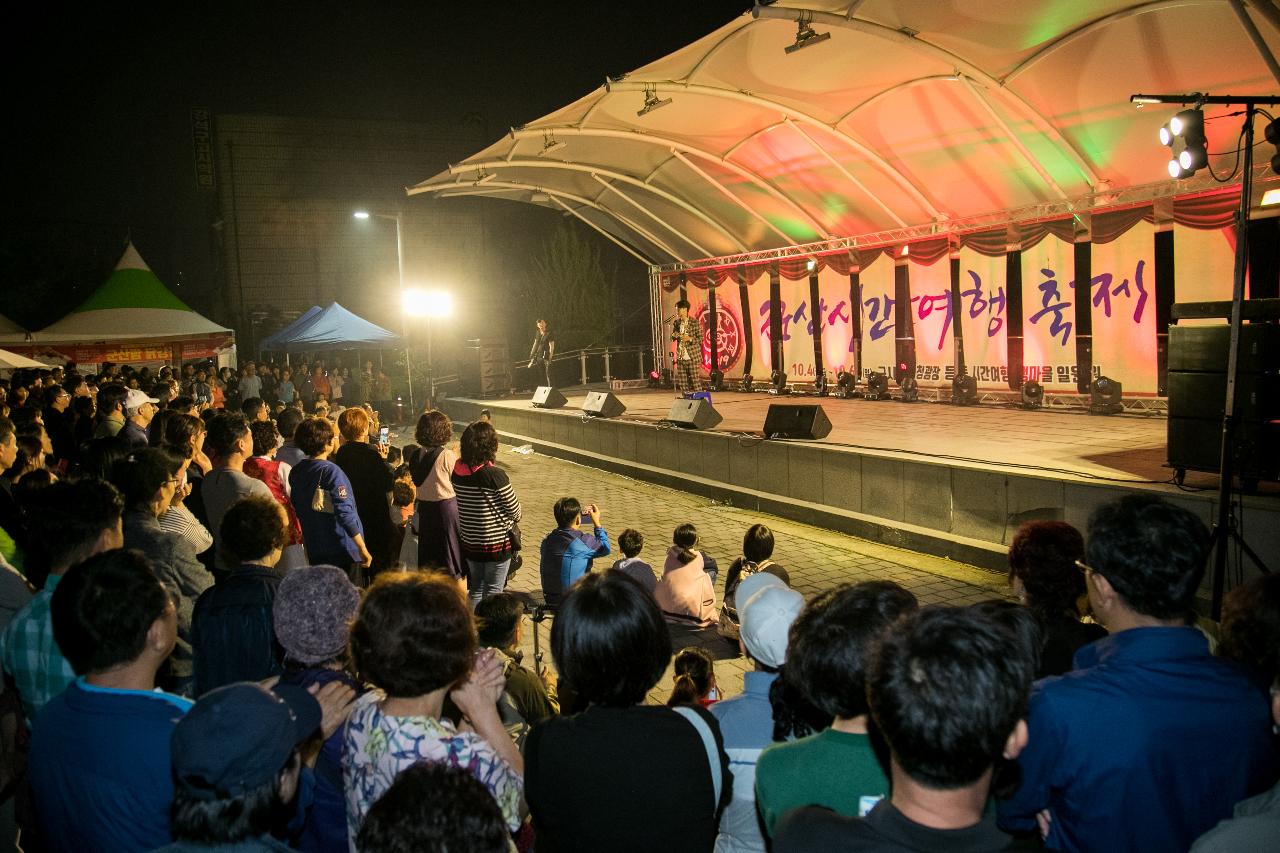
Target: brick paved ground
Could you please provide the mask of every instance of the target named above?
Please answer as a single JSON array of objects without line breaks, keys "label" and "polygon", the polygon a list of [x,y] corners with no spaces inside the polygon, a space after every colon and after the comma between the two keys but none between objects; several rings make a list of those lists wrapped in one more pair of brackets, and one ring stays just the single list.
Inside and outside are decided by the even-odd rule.
[{"label": "brick paved ground", "polygon": [[[764,522],[773,530],[777,543],[774,559],[788,570],[795,588],[808,597],[839,584],[874,579],[892,579],[914,592],[922,603],[965,604],[1008,594],[1004,576],[964,564],[884,546],[831,531],[725,505],[696,496],[535,453],[523,454],[503,445],[498,462],[507,471],[523,507],[524,565],[509,587],[513,591],[535,592],[539,589],[538,542],[555,525],[550,508],[559,497],[572,496],[601,507],[602,521],[616,547],[616,536],[628,526],[643,532],[646,544],[642,556],[659,571],[675,526],[690,521],[698,527],[701,547],[716,558],[722,567],[717,583],[717,599],[723,596],[724,575],[730,562],[740,554],[742,535],[751,523]],[[741,691],[742,677],[750,665],[712,629],[700,631],[678,628],[672,633],[675,649],[695,643],[708,649],[716,659],[716,672],[722,695],[731,697]],[[649,697],[654,702],[664,702],[671,688],[670,670]],[[545,622],[539,634],[545,661],[550,664],[549,622]],[[532,663],[532,632],[526,631],[525,644],[526,663]],[[613,557],[598,561],[596,569],[607,568]]]}]

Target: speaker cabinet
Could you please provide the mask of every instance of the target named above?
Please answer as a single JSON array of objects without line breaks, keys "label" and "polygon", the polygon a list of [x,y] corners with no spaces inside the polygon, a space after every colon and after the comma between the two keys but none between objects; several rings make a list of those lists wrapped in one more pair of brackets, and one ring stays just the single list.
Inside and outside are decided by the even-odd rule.
[{"label": "speaker cabinet", "polygon": [[611,392],[591,392],[587,396],[582,406],[582,410],[587,416],[606,418],[612,418],[617,417],[624,413],[626,409],[625,405]]},{"label": "speaker cabinet", "polygon": [[764,435],[768,438],[815,440],[824,438],[830,433],[832,426],[821,405],[790,405],[770,404],[764,426]]},{"label": "speaker cabinet", "polygon": [[555,388],[551,386],[539,386],[536,390],[531,400],[533,408],[543,408],[552,409],[564,407],[567,403],[567,398]]},{"label": "speaker cabinet", "polygon": [[712,429],[724,419],[714,408],[707,399],[680,399],[674,402],[666,420],[677,427],[698,430]]},{"label": "speaker cabinet", "polygon": [[512,386],[507,345],[503,341],[495,339],[470,339],[465,342],[464,355],[459,364],[460,384],[464,394],[477,397],[494,397],[508,393]]}]

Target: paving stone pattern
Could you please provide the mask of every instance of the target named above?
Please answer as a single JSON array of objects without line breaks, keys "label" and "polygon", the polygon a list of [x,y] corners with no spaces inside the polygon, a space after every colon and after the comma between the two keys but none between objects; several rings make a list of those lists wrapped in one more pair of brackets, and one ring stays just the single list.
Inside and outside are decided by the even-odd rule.
[{"label": "paving stone pattern", "polygon": [[[524,564],[508,589],[524,592],[539,592],[538,543],[555,526],[551,508],[558,498],[568,496],[600,506],[603,524],[617,551],[616,538],[627,526],[641,531],[646,539],[642,557],[659,572],[675,526],[689,521],[698,528],[701,548],[717,559],[721,566],[716,598],[722,599],[726,568],[740,553],[742,536],[749,525],[760,521],[771,527],[777,543],[773,559],[788,570],[794,587],[808,597],[844,583],[878,579],[894,580],[914,592],[923,604],[965,604],[1008,595],[1004,576],[964,564],[885,546],[831,531],[725,505],[697,496],[536,453],[522,454],[505,445],[500,450],[498,464],[508,472],[523,509]],[[741,692],[743,674],[751,665],[713,629],[697,630],[673,626],[673,649],[693,644],[702,645],[716,657],[716,674],[722,697]],[[665,703],[672,681],[670,669],[649,696],[652,702]],[[548,620],[538,630],[545,663],[551,664]],[[533,663],[533,632],[525,630],[525,663]],[[596,561],[595,570],[605,570],[617,556]]]}]

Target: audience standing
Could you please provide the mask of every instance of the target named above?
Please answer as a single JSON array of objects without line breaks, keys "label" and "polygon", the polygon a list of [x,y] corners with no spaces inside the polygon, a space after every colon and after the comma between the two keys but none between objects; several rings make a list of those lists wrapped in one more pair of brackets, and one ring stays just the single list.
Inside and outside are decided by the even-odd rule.
[{"label": "audience standing", "polygon": [[338,418],[338,426],[343,442],[333,457],[334,463],[343,470],[351,484],[357,511],[361,519],[366,545],[372,558],[370,570],[374,573],[390,567],[394,558],[392,551],[394,525],[391,519],[394,475],[385,458],[387,446],[380,442],[375,445],[370,444],[371,417],[362,409],[355,407],[344,410]]},{"label": "audience standing", "polygon": [[295,431],[295,441],[307,457],[292,468],[290,475],[290,498],[299,521],[308,558],[312,564],[334,565],[346,570],[358,581],[373,560],[364,541],[362,521],[357,510],[351,484],[343,470],[328,459],[337,447],[337,435],[329,420],[312,416],[301,422]]},{"label": "audience standing", "polygon": [[124,404],[126,421],[118,434],[125,438],[133,448],[142,448],[150,445],[148,428],[159,409],[158,405],[159,400],[136,389],[129,389],[126,394]]},{"label": "audience standing", "polygon": [[361,853],[507,853],[512,848],[501,811],[484,785],[465,769],[446,764],[427,762],[414,765],[400,773],[390,788],[373,804],[356,839],[355,848]]},{"label": "audience standing", "polygon": [[205,444],[212,456],[213,468],[204,476],[201,492],[207,524],[215,539],[215,564],[222,573],[229,572],[237,565],[235,558],[226,551],[221,535],[223,517],[230,507],[243,498],[253,496],[271,497],[271,492],[263,482],[244,473],[244,463],[253,456],[252,437],[248,421],[240,413],[223,413],[214,416],[209,422]]},{"label": "audience standing", "polygon": [[460,457],[450,478],[456,494],[462,550],[468,566],[468,592],[472,607],[485,597],[503,591],[512,561],[521,546],[519,524],[521,517],[521,506],[506,473],[495,465],[498,443],[497,434],[491,424],[476,421],[465,429],[461,438]]},{"label": "audience standing", "polygon": [[415,440],[420,449],[409,465],[416,492],[416,507],[418,518],[418,541],[417,562],[419,566],[428,566],[442,568],[457,579],[465,580],[469,573],[463,556],[460,536],[458,507],[451,475],[460,458],[449,446],[453,436],[453,426],[447,415],[437,410],[430,410],[419,417],[415,430]]}]

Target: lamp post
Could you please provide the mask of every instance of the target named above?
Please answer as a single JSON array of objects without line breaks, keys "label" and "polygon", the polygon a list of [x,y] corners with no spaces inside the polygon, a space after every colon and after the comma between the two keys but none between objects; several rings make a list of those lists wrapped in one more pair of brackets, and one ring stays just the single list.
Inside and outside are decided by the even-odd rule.
[{"label": "lamp post", "polygon": [[[353,212],[353,217],[358,220],[368,220],[371,216],[383,219],[394,220],[396,228],[396,240],[398,275],[398,288],[402,306],[405,300],[402,228],[402,216],[399,210],[392,214],[373,212],[361,209]],[[410,411],[415,411],[412,377],[408,328],[404,313],[401,314],[401,321],[406,367],[407,388],[410,406]],[[430,364],[430,355],[427,362]]]}]

